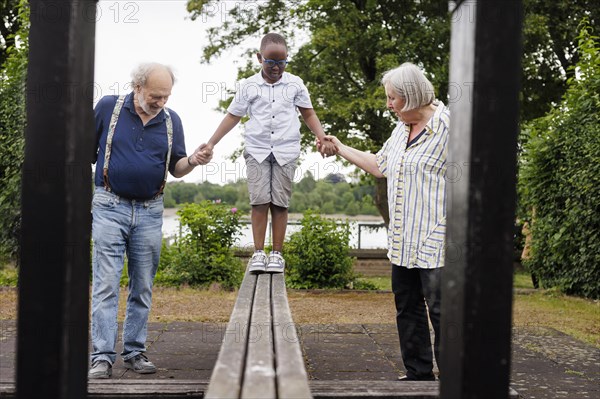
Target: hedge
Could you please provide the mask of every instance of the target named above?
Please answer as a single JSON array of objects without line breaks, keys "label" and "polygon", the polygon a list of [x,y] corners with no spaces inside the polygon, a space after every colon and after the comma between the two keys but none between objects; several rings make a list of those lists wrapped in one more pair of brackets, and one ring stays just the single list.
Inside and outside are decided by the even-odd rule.
[{"label": "hedge", "polygon": [[519,194],[531,226],[531,239],[530,256],[523,262],[544,288],[557,287],[565,293],[596,299],[600,298],[600,204],[600,51],[598,36],[592,36],[592,30],[585,21],[578,37],[580,56],[575,77],[568,81],[568,89],[561,102],[546,115],[529,123],[524,129],[529,138],[524,145],[520,161]]}]

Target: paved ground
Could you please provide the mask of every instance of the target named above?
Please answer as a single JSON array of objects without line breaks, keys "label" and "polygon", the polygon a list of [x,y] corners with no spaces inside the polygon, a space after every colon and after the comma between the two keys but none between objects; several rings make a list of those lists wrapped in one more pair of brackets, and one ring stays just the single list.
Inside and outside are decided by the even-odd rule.
[{"label": "paved ground", "polygon": [[[519,393],[521,398],[600,398],[600,350],[585,344],[555,330],[544,328],[522,328],[513,331],[512,387]],[[395,326],[390,324],[380,325],[345,324],[341,325],[301,325],[299,333],[308,372],[311,380],[361,380],[365,381],[394,380],[404,370],[400,357]],[[115,379],[135,379],[208,380],[217,357],[220,343],[225,332],[225,324],[173,322],[169,323],[154,323],[149,326],[148,356],[159,368],[157,374],[146,376],[139,375],[125,369],[120,358],[113,369]],[[14,370],[16,329],[14,321],[0,321],[0,382],[14,381]]]}]

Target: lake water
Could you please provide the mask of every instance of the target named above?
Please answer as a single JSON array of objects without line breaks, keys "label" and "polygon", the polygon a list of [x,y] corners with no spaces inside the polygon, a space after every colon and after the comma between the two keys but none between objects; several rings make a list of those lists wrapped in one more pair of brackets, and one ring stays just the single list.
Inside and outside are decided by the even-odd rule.
[{"label": "lake water", "polygon": [[[386,248],[387,244],[386,230],[385,227],[376,227],[383,223],[382,218],[366,217],[363,221],[359,219],[349,221],[351,229],[350,247],[354,248],[369,249]],[[164,237],[171,237],[178,234],[180,227],[178,217],[173,209],[165,209],[165,213],[163,219],[163,227],[162,229]],[[253,242],[251,228],[249,223],[244,226],[241,236],[237,240],[236,245],[242,247],[252,247]],[[286,236],[300,230],[301,226],[295,224],[296,220],[291,219],[286,232]],[[270,225],[269,223],[266,242],[270,243]],[[344,216],[338,218],[344,220]],[[360,231],[360,241],[359,238],[359,229]]]}]

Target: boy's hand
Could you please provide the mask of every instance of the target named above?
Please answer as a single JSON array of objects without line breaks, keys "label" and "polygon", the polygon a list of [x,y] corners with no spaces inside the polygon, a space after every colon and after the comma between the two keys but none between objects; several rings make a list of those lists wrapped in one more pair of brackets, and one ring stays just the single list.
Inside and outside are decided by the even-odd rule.
[{"label": "boy's hand", "polygon": [[321,153],[326,156],[332,156],[337,154],[338,150],[337,148],[332,141],[327,141],[327,139],[325,139],[325,140],[322,144],[321,149]]},{"label": "boy's hand", "polygon": [[192,165],[204,165],[208,163],[212,159],[213,155],[213,149],[212,145],[204,143],[199,146],[190,157]]},{"label": "boy's hand", "polygon": [[339,150],[339,146],[341,143],[336,137],[332,136],[325,136],[323,140],[317,140],[317,148],[324,158],[325,157],[331,156],[337,154]]}]

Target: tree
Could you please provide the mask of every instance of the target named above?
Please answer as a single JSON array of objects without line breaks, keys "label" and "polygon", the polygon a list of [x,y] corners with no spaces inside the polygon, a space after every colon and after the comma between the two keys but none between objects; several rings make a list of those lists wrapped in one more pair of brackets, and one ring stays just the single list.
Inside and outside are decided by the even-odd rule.
[{"label": "tree", "polygon": [[567,88],[567,80],[574,75],[574,67],[580,59],[580,53],[577,46],[578,26],[585,17],[590,21],[590,26],[598,26],[600,22],[600,2],[585,0],[557,1],[535,0],[524,0],[524,19],[523,68],[521,112],[522,121],[528,121],[542,116],[559,103]]},{"label": "tree", "polygon": [[[357,148],[370,151],[377,151],[389,136],[395,121],[385,107],[384,92],[380,82],[383,72],[409,60],[422,66],[436,87],[439,98],[446,99],[448,85],[449,21],[447,5],[437,0],[390,0],[386,1],[362,0],[268,0],[246,7],[243,2],[230,9],[222,25],[208,30],[209,45],[204,48],[203,55],[206,62],[248,39],[254,39],[255,48],[247,51],[248,61],[239,73],[240,77],[248,76],[255,67],[252,56],[256,51],[261,35],[275,30],[287,38],[291,48],[294,42],[308,34],[308,40],[300,45],[289,66],[289,71],[302,77],[310,91],[314,106],[327,131],[333,132],[343,141]],[[216,11],[221,3],[213,0],[189,0],[188,8],[194,18],[204,18]],[[388,218],[385,180],[379,178],[376,198],[377,206],[384,218]],[[312,145],[314,138],[303,125],[302,142],[304,146]],[[305,31],[298,30],[298,26],[304,27]]]},{"label": "tree", "polygon": [[0,14],[2,17],[0,24],[0,65],[4,64],[8,57],[9,49],[15,46],[15,39],[23,24],[28,20],[24,20],[23,16],[19,16],[19,11],[22,9],[20,0],[0,0]]},{"label": "tree", "polygon": [[300,191],[293,191],[291,197],[290,202],[289,211],[293,213],[302,213],[310,208],[307,204],[307,196],[304,192]]},{"label": "tree", "polygon": [[308,193],[312,191],[316,186],[316,182],[313,175],[310,171],[306,171],[304,175],[304,176],[300,182],[294,185],[295,190],[299,190],[304,193]]},{"label": "tree", "polygon": [[165,188],[165,192],[174,200],[176,204],[190,203],[194,202],[194,199],[196,195],[200,190],[197,184],[192,183],[188,183],[181,181],[177,181],[179,182],[168,183]]},{"label": "tree", "polygon": [[336,184],[341,183],[346,181],[344,175],[340,173],[329,173],[324,179],[325,183]]}]

